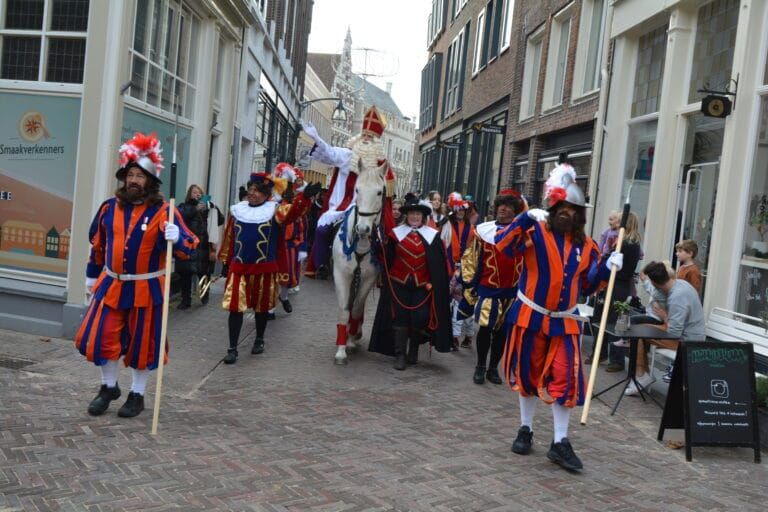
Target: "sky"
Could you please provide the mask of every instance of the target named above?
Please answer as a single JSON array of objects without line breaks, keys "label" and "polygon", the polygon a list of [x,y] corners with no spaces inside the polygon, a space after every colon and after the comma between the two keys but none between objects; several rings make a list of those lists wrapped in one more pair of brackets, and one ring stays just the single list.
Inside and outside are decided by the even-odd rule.
[{"label": "sky", "polygon": [[[309,53],[341,53],[347,28],[351,28],[352,39],[353,73],[364,73],[367,53],[367,73],[385,76],[369,77],[369,81],[384,89],[387,82],[392,82],[392,96],[405,116],[416,119],[419,111],[421,70],[427,62],[426,38],[427,22],[432,0],[315,0],[309,43]],[[363,48],[375,50],[365,52]]]}]

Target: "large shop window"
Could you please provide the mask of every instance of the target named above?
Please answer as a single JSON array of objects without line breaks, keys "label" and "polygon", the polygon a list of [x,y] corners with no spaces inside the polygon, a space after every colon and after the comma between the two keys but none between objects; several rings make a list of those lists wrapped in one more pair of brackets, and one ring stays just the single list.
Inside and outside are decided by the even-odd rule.
[{"label": "large shop window", "polygon": [[760,106],[760,116],[757,134],[757,141],[752,170],[752,177],[749,192],[746,227],[744,234],[743,254],[740,267],[739,290],[737,297],[737,312],[768,321],[768,171],[768,100],[768,96],[762,96]]},{"label": "large shop window", "polygon": [[648,201],[650,189],[656,142],[657,124],[656,120],[646,122],[630,124],[627,148],[627,159],[625,168],[622,198],[626,197],[627,193],[630,193],[630,202],[633,212],[638,216],[641,232],[645,231],[648,208]]},{"label": "large shop window", "polygon": [[503,144],[506,125],[506,114],[501,114],[482,123],[475,124],[466,136],[465,176],[467,193],[473,196],[476,204],[481,214],[489,213],[489,206],[499,189],[500,172],[503,155]]},{"label": "large shop window", "polygon": [[174,0],[137,0],[133,42],[131,49],[131,82],[130,95],[138,100],[169,113],[191,119],[194,108],[197,47],[199,36],[199,20],[186,8],[182,11],[179,3]]},{"label": "large shop window", "polygon": [[659,101],[661,90],[666,53],[667,33],[668,26],[666,25],[640,37],[632,107],[632,118],[659,111]]},{"label": "large shop window", "polygon": [[81,84],[83,79],[88,21],[89,0],[8,0],[0,3],[0,79]]},{"label": "large shop window", "polygon": [[79,98],[0,92],[3,121],[0,125],[0,269],[2,273],[22,277],[24,273],[33,273],[36,281],[46,281],[56,284],[64,284],[66,279],[71,229],[71,216],[75,182],[77,146],[81,102]]},{"label": "large shop window", "polygon": [[712,87],[721,88],[730,83],[739,13],[740,0],[717,0],[699,8],[689,95],[689,102],[694,103],[700,100],[705,93],[696,92],[708,84]]}]

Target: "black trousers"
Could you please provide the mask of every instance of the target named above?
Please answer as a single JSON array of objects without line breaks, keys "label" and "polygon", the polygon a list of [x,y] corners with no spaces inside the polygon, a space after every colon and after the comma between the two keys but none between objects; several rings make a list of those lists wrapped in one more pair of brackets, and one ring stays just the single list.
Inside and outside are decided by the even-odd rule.
[{"label": "black trousers", "polygon": [[487,368],[492,369],[496,368],[501,360],[503,353],[506,334],[504,327],[494,332],[489,326],[484,326],[479,328],[476,339],[477,362],[477,366],[482,367],[486,367],[487,356],[490,348],[490,360]]}]

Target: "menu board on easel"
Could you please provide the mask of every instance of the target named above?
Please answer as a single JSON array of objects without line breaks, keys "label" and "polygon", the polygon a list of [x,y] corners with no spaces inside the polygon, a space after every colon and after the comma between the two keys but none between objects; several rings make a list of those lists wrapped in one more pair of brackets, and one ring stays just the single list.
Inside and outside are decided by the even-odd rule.
[{"label": "menu board on easel", "polygon": [[755,462],[760,462],[759,428],[757,422],[756,391],[755,387],[753,346],[749,343],[731,342],[683,342],[678,350],[658,437],[662,441],[665,429],[685,429],[686,461],[692,461],[692,446],[707,446],[751,447],[754,451]]}]

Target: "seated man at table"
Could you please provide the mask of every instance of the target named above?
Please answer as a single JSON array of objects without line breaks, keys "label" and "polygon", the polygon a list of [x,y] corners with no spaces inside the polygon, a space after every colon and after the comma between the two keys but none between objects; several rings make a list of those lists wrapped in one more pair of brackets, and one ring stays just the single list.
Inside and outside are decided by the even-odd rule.
[{"label": "seated man at table", "polygon": [[[660,262],[650,262],[643,270],[653,287],[666,297],[667,309],[655,308],[654,311],[664,324],[660,327],[665,329],[669,334],[679,337],[681,341],[702,341],[706,339],[705,322],[705,317],[698,293],[694,287],[684,280],[671,277],[665,265]],[[644,343],[640,340],[638,348],[638,353],[636,377],[639,384],[645,387],[653,383],[654,379],[649,372],[648,361]],[[680,342],[673,340],[650,340],[650,343],[659,347],[676,350]],[[624,393],[631,396],[640,393],[632,381]]]}]

